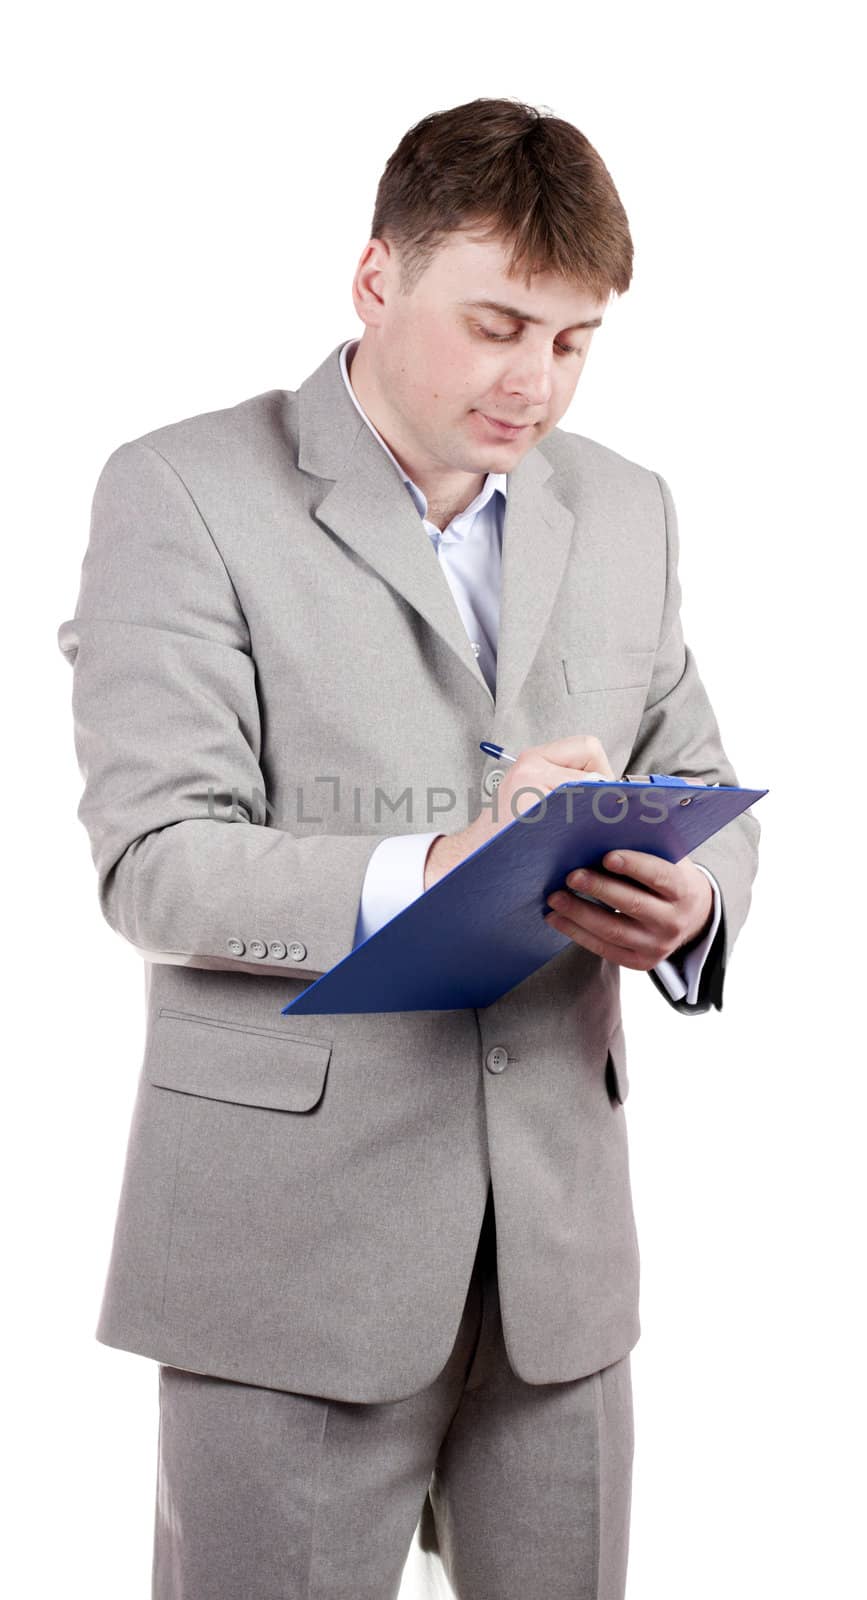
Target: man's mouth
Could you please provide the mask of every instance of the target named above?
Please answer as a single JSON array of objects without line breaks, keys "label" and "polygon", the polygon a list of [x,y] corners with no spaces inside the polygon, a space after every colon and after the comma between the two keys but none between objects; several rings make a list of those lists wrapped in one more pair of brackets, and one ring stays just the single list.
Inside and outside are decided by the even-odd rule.
[{"label": "man's mouth", "polygon": [[511,424],[478,411],[476,413],[488,427],[502,437],[518,437],[533,425],[529,423],[517,424]]}]

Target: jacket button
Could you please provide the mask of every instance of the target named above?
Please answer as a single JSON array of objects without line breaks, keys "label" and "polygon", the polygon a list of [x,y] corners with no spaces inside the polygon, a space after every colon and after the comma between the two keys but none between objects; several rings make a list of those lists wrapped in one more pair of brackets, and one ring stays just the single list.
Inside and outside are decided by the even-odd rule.
[{"label": "jacket button", "polygon": [[281,941],[272,941],[269,946],[269,952],[272,957],[276,959],[281,959],[285,957],[287,953],[287,946]]},{"label": "jacket button", "polygon": [[505,775],[502,769],[493,769],[486,774],[483,779],[482,786],[484,791],[488,796],[492,796],[499,786]]},{"label": "jacket button", "polygon": [[245,945],[243,941],[236,937],[230,937],[227,942],[227,946],[230,952],[234,955],[239,956],[243,954],[245,950]]},{"label": "jacket button", "polygon": [[503,1071],[508,1063],[508,1053],[505,1048],[497,1046],[491,1049],[487,1054],[485,1061],[486,1068],[493,1073],[498,1073]]},{"label": "jacket button", "polygon": [[264,958],[267,953],[267,947],[263,941],[258,939],[252,939],[249,945],[249,953],[256,958]]},{"label": "jacket button", "polygon": [[307,955],[307,948],[302,942],[294,941],[288,946],[288,954],[294,962],[299,962],[305,959]]}]

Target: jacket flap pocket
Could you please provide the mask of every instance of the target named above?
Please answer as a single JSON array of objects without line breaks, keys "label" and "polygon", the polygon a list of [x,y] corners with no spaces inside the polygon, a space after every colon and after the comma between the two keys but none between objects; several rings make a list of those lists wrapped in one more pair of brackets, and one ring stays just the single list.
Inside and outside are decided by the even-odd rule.
[{"label": "jacket flap pocket", "polygon": [[601,693],[648,687],[656,654],[654,650],[636,650],[620,649],[615,652],[572,653],[562,658],[567,690],[571,694]]},{"label": "jacket flap pocket", "polygon": [[606,1081],[611,1095],[623,1104],[628,1095],[629,1087],[625,1036],[622,1022],[617,1025],[607,1041],[608,1058],[606,1064]]},{"label": "jacket flap pocket", "polygon": [[144,1070],[148,1081],[157,1086],[224,1101],[290,1111],[310,1111],[322,1097],[332,1046],[328,1041],[310,1039],[294,1034],[160,1007],[146,1052]]}]

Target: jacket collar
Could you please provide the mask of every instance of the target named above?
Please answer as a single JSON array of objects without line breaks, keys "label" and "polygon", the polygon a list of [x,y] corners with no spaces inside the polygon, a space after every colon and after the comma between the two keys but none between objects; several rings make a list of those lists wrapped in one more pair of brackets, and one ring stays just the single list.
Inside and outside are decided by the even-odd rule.
[{"label": "jacket collar", "polygon": [[401,477],[347,394],[339,364],[343,339],[298,388],[299,469],[331,483],[315,510],[316,516],[410,604],[449,646],[477,684],[482,705],[496,710],[492,732],[519,694],[543,636],[565,567],[575,522],[574,515],[555,495],[547,482],[555,469],[540,447],[533,447],[509,474],[503,536],[496,702],[476,662],[461,618],[434,549],[420,525],[419,513]]}]

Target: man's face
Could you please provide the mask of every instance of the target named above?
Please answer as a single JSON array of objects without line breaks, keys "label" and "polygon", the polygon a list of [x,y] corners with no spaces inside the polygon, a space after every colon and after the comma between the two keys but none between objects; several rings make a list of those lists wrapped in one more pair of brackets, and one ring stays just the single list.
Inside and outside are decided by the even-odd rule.
[{"label": "man's face", "polygon": [[[556,425],[570,404],[587,354],[593,329],[602,316],[607,303],[552,274],[536,274],[528,290],[523,280],[506,277],[507,250],[498,243],[477,243],[461,230],[447,238],[409,297],[399,293],[399,259],[384,240],[370,240],[361,259],[354,284],[356,309],[367,325],[359,369],[390,433],[390,444],[430,471],[507,472]],[[474,303],[492,301],[524,314],[523,318]],[[496,427],[495,420],[522,425],[508,432]]]}]

